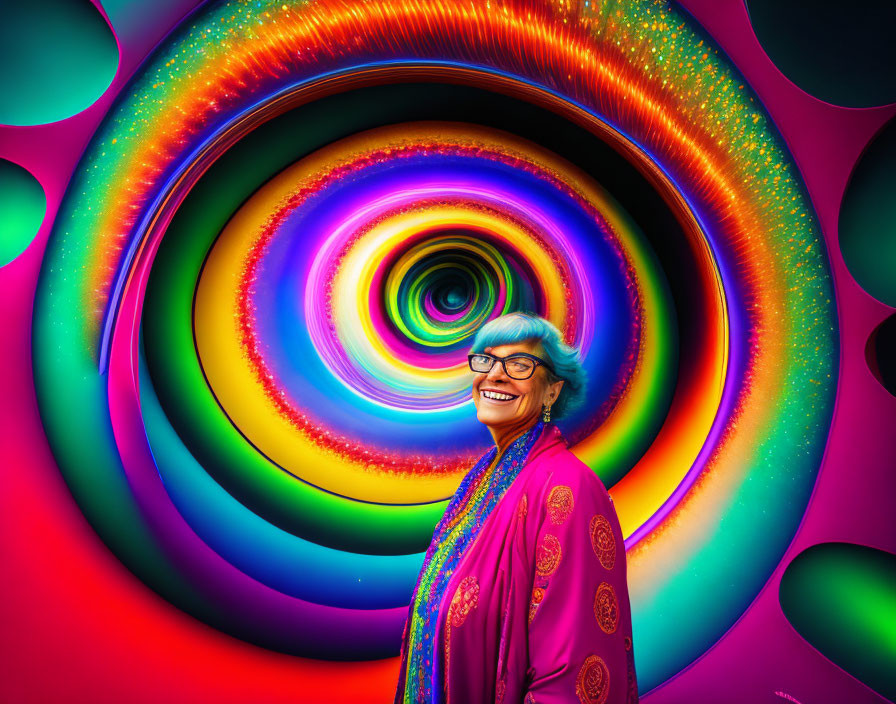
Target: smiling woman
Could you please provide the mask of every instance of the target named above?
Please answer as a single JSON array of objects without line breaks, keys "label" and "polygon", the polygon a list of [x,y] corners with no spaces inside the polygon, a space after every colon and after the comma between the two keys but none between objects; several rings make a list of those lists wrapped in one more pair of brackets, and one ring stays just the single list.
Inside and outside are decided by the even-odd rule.
[{"label": "smiling woman", "polygon": [[624,545],[617,516],[605,487],[591,469],[574,456],[550,416],[562,417],[584,400],[585,376],[577,351],[564,343],[557,328],[545,319],[526,313],[510,313],[484,324],[476,334],[468,360],[473,373],[472,394],[478,420],[488,427],[496,444],[467,473],[436,528],[419,576],[403,636],[401,668],[395,704],[417,702],[537,702],[628,703],[638,701]]}]

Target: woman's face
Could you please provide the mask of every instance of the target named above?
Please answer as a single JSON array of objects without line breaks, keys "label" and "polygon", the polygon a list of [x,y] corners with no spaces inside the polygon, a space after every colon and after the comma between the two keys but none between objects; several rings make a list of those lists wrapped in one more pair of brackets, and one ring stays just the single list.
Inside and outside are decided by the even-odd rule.
[{"label": "woman's face", "polygon": [[[475,373],[472,390],[472,394],[478,420],[494,431],[504,426],[522,428],[537,421],[544,405],[549,406],[553,404],[560,392],[563,381],[549,383],[547,369],[539,364],[530,378],[523,380],[513,379],[506,374],[502,365],[496,362],[487,374]],[[521,351],[545,359],[539,340],[527,340],[522,342],[484,348],[484,352],[497,357],[506,357]],[[504,396],[500,399],[489,398],[490,392],[496,392]]]}]

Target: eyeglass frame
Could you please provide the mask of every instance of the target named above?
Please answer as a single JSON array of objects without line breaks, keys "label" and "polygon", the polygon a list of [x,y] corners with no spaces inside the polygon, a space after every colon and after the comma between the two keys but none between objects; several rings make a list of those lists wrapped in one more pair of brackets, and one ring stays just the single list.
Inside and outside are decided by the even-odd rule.
[{"label": "eyeglass frame", "polygon": [[[552,365],[546,361],[534,355],[523,352],[517,352],[502,358],[485,352],[468,354],[468,364],[470,368],[474,373],[487,374],[491,372],[496,362],[500,362],[505,374],[510,378],[516,380],[526,380],[532,377],[539,364],[543,366],[555,376],[556,374]],[[509,373],[506,364],[507,360],[521,357],[530,359],[535,363],[530,374],[524,378],[516,377]],[[472,368],[472,358],[475,356],[482,356],[491,358],[493,360],[491,365],[487,371],[478,371]]]}]

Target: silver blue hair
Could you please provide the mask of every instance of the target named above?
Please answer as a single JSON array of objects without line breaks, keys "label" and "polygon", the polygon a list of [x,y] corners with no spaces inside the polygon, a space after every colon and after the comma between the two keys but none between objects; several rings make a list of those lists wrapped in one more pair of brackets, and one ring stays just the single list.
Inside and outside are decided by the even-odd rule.
[{"label": "silver blue hair", "polygon": [[587,375],[580,361],[578,351],[564,343],[560,331],[548,320],[527,312],[515,312],[498,317],[485,323],[476,332],[470,352],[475,353],[484,352],[486,347],[494,347],[531,340],[539,341],[544,350],[545,360],[553,366],[554,373],[546,369],[551,383],[562,379],[565,382],[557,399],[551,409],[552,418],[559,419],[564,417],[584,403],[587,380]]}]

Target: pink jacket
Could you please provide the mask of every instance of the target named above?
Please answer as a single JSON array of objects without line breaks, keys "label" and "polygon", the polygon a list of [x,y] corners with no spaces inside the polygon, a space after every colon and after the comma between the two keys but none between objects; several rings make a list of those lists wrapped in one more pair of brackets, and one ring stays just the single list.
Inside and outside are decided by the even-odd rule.
[{"label": "pink jacket", "polygon": [[611,498],[595,473],[571,453],[557,426],[548,425],[529,453],[530,458],[486,520],[475,542],[467,549],[450,580],[439,608],[437,640],[443,668],[444,700],[450,704],[525,703],[631,704],[637,697],[623,539]]}]

